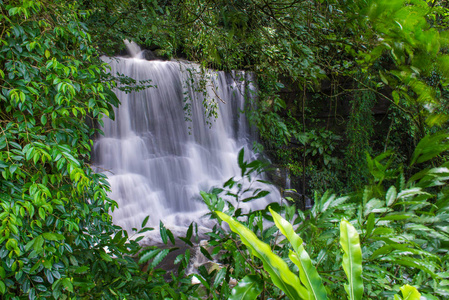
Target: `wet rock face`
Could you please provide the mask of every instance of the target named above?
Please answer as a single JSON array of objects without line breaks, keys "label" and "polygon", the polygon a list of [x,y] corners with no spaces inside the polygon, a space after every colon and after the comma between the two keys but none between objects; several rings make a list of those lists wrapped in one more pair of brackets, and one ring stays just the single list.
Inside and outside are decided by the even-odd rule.
[{"label": "wet rock face", "polygon": [[311,208],[313,204],[312,200],[306,195],[297,191],[301,191],[301,189],[295,187],[297,185],[293,185],[290,177],[288,169],[284,167],[275,165],[272,169],[266,172],[268,179],[277,187],[281,194],[284,199],[289,198],[296,204],[298,208],[303,210]]},{"label": "wet rock face", "polygon": [[274,165],[272,169],[268,170],[266,173],[269,180],[280,190],[288,189],[287,182],[288,172],[287,168],[286,168],[279,166]]},{"label": "wet rock face", "polygon": [[144,57],[142,58],[149,61],[156,60],[160,60],[163,58],[161,57],[156,56],[154,52],[150,50],[144,50],[142,56]]},{"label": "wet rock face", "polygon": [[294,202],[297,206],[299,208],[302,210],[307,210],[311,208],[313,204],[312,199],[305,195],[292,190],[287,190],[289,191],[284,191],[283,197],[287,199],[288,198],[289,198],[294,201]]}]

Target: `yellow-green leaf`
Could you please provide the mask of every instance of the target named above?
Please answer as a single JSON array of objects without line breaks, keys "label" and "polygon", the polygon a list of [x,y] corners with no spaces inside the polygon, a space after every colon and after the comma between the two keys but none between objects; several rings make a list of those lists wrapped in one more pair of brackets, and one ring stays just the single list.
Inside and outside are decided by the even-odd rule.
[{"label": "yellow-green leaf", "polygon": [[297,265],[299,269],[301,283],[306,287],[309,292],[311,297],[310,299],[322,300],[327,299],[327,294],[321,279],[308,254],[303,247],[303,241],[295,232],[291,224],[274,211],[269,208],[276,225],[284,236],[288,239],[296,253],[290,253],[289,256],[293,263]]},{"label": "yellow-green leaf", "polygon": [[240,237],[243,243],[251,250],[252,254],[262,260],[264,268],[270,275],[270,277],[274,284],[280,288],[290,299],[309,299],[309,293],[301,284],[299,279],[295,274],[291,272],[284,260],[272,252],[269,245],[259,240],[253,232],[237,221],[222,212],[216,211],[219,218],[228,223],[232,231],[236,232]]},{"label": "yellow-green leaf", "polygon": [[342,265],[348,279],[348,283],[345,288],[350,300],[358,300],[362,298],[363,293],[362,264],[362,253],[360,245],[359,236],[355,228],[346,220],[342,220],[340,224],[340,243],[344,252]]},{"label": "yellow-green leaf", "polygon": [[418,290],[414,287],[409,285],[405,285],[401,287],[400,288],[400,289],[402,293],[402,299],[398,294],[393,297],[396,299],[401,300],[419,300],[421,297],[421,295]]}]

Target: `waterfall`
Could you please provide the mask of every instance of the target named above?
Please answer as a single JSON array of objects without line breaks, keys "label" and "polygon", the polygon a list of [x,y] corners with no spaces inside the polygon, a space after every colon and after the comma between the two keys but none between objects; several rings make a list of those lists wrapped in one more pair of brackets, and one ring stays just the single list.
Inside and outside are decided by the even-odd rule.
[{"label": "waterfall", "polygon": [[[251,151],[252,136],[245,117],[242,113],[246,97],[252,98],[255,89],[251,74],[242,72],[227,73],[212,71],[202,71],[197,64],[175,61],[150,61],[134,58],[103,58],[111,67],[111,74],[121,73],[137,80],[150,80],[155,87],[128,94],[119,90],[115,91],[122,104],[115,111],[115,122],[105,117],[103,130],[104,135],[95,141],[93,157],[97,170],[107,174],[112,190],[109,196],[118,203],[119,207],[112,214],[113,222],[127,230],[140,227],[142,221],[148,214],[150,218],[149,226],[158,226],[160,219],[168,228],[185,227],[193,221],[203,225],[208,222],[200,219],[208,210],[200,198],[200,190],[208,191],[212,186],[221,186],[228,179],[240,173],[237,162],[238,151],[244,147],[247,159],[255,156]],[[278,197],[274,195],[269,199],[259,199],[253,208],[261,208]],[[219,116],[214,117],[214,105]]]}]

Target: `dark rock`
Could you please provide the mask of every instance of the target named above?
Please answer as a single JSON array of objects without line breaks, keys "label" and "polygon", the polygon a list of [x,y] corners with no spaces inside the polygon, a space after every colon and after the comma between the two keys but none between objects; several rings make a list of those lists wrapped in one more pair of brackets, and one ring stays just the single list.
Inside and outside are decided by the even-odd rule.
[{"label": "dark rock", "polygon": [[290,187],[287,187],[287,182],[288,170],[284,167],[273,165],[273,167],[265,172],[268,178],[280,191]]},{"label": "dark rock", "polygon": [[148,61],[155,60],[160,60],[160,58],[159,58],[150,50],[143,50],[143,51],[142,55],[145,60],[150,60]]},{"label": "dark rock", "polygon": [[307,196],[303,194],[301,194],[293,190],[288,190],[284,191],[283,196],[285,198],[289,198],[294,201],[294,202],[297,206],[299,208],[303,210],[307,210],[311,208],[313,204],[313,201]]}]

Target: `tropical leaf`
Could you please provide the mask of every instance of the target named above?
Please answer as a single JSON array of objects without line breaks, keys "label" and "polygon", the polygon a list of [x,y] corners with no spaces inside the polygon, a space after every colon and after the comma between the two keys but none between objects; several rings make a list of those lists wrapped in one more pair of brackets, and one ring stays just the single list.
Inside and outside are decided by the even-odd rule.
[{"label": "tropical leaf", "polygon": [[402,293],[402,299],[398,294],[394,296],[394,298],[396,300],[419,300],[421,297],[421,295],[415,287],[409,285],[405,285],[401,287],[400,288],[400,289]]},{"label": "tropical leaf", "polygon": [[160,253],[161,249],[156,249],[152,247],[151,247],[147,250],[142,251],[142,253],[145,253],[141,255],[138,263],[141,264],[143,264],[147,262],[158,254]]},{"label": "tropical leaf", "polygon": [[388,190],[386,196],[386,206],[391,206],[394,202],[396,199],[397,195],[397,191],[395,187],[396,186],[391,186]]},{"label": "tropical leaf", "polygon": [[227,269],[225,268],[221,268],[217,273],[215,276],[214,285],[213,283],[213,288],[215,289],[219,286],[224,282],[225,282],[225,278],[227,273]]},{"label": "tropical leaf", "polygon": [[375,219],[375,215],[372,213],[368,216],[367,220],[365,234],[365,236],[369,236],[373,230],[374,228]]},{"label": "tropical leaf", "polygon": [[291,224],[270,208],[270,211],[273,216],[275,224],[284,236],[288,239],[296,253],[290,253],[289,257],[292,261],[294,263],[298,266],[300,274],[300,279],[309,292],[312,299],[322,300],[327,299],[327,294],[320,277],[316,269],[313,265],[307,252],[304,248],[302,239],[296,234]]},{"label": "tropical leaf", "polygon": [[239,151],[238,156],[238,163],[239,167],[241,170],[241,176],[243,177],[245,173],[247,167],[245,162],[244,159],[244,148],[243,148]]},{"label": "tropical leaf", "polygon": [[152,268],[156,267],[168,254],[170,251],[169,249],[165,249],[161,251],[154,257],[154,258],[150,266]]},{"label": "tropical leaf", "polygon": [[259,258],[263,263],[264,269],[268,272],[273,283],[283,291],[291,299],[309,299],[309,292],[301,284],[299,279],[295,274],[291,272],[284,260],[272,252],[269,245],[259,240],[255,234],[243,225],[229,216],[221,212],[215,211],[219,218],[228,223],[232,231],[233,231],[239,235],[243,243],[251,250],[252,254]]},{"label": "tropical leaf", "polygon": [[355,228],[346,220],[342,220],[340,224],[340,243],[344,252],[342,266],[348,278],[349,283],[345,285],[345,289],[349,296],[349,300],[356,300],[361,299],[363,294],[362,265],[362,253],[360,245],[359,236]]},{"label": "tropical leaf", "polygon": [[261,283],[259,279],[256,275],[247,275],[241,280],[239,282],[233,289],[229,298],[229,300],[251,300],[256,299],[263,289],[263,285]]},{"label": "tropical leaf", "polygon": [[449,143],[447,143],[448,136],[447,132],[443,131],[432,135],[427,135],[423,138],[420,141],[416,147],[412,157],[410,165],[417,163],[421,163],[429,160],[439,155],[443,152],[449,149]]},{"label": "tropical leaf", "polygon": [[364,208],[364,212],[363,212],[365,217],[369,215],[372,211],[373,213],[380,212],[384,212],[386,211],[385,204],[384,202],[378,199],[374,198],[367,202]]}]

